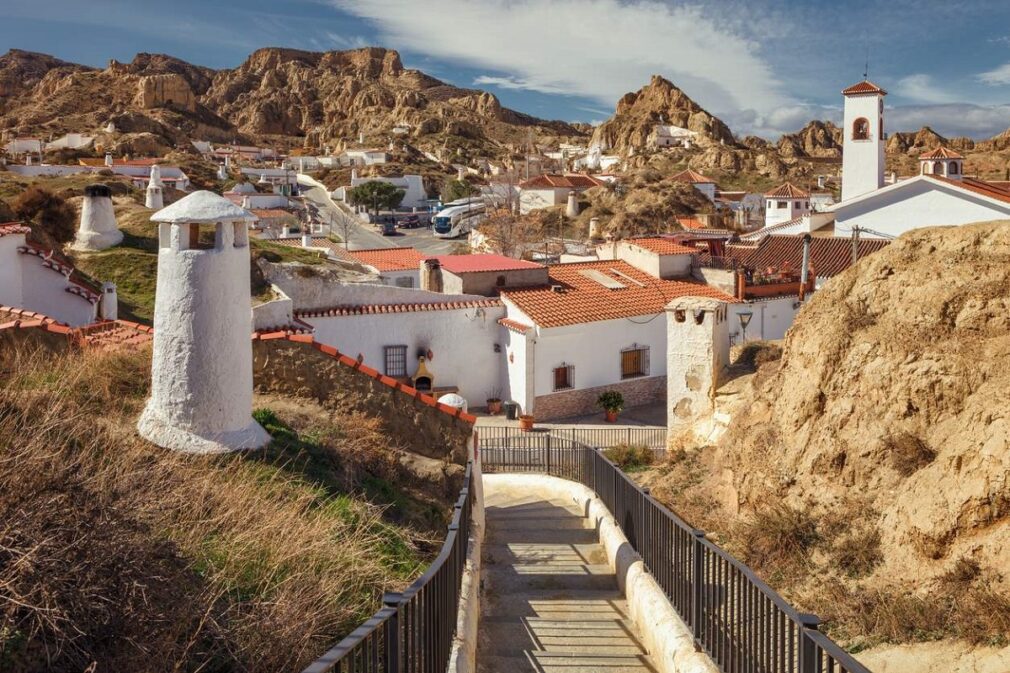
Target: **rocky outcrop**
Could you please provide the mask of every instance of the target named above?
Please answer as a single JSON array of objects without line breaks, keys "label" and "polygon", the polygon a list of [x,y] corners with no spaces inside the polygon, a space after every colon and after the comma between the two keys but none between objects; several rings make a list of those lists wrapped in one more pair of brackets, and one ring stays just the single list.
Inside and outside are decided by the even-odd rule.
[{"label": "rocky outcrop", "polygon": [[778,144],[779,156],[788,157],[841,158],[842,149],[842,137],[841,130],[831,122],[813,120],[796,133],[783,135]]},{"label": "rocky outcrop", "polygon": [[196,111],[196,98],[187,81],[180,74],[158,74],[160,75],[143,76],[138,80],[136,103],[141,109],[148,109],[160,107],[173,107],[192,112]]},{"label": "rocky outcrop", "polygon": [[625,94],[618,102],[614,116],[595,129],[592,142],[610,150],[625,153],[642,150],[648,146],[648,139],[657,124],[669,124],[695,131],[699,142],[735,145],[733,134],[723,122],[702,108],[671,82],[655,74],[648,85],[638,91]]}]

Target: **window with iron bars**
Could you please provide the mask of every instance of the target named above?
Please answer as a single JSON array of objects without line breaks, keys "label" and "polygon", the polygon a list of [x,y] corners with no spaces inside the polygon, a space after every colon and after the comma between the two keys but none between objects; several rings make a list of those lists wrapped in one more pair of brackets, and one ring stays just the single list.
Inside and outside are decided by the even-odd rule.
[{"label": "window with iron bars", "polygon": [[649,375],[649,347],[641,347],[637,345],[621,350],[621,379],[627,379]]},{"label": "window with iron bars", "polygon": [[407,376],[406,362],[407,346],[405,345],[384,346],[384,355],[385,375],[392,377],[403,377]]},{"label": "window with iron bars", "polygon": [[553,391],[560,391],[574,388],[574,365],[562,365],[553,369]]}]

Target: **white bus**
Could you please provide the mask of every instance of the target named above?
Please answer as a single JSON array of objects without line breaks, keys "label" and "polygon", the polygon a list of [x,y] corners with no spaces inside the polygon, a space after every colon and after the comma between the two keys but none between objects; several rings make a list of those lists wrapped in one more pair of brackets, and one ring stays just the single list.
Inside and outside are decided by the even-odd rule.
[{"label": "white bus", "polygon": [[468,203],[453,202],[433,216],[433,235],[438,238],[455,238],[469,233],[473,226],[481,221],[485,216],[486,206],[482,200],[474,200]]}]

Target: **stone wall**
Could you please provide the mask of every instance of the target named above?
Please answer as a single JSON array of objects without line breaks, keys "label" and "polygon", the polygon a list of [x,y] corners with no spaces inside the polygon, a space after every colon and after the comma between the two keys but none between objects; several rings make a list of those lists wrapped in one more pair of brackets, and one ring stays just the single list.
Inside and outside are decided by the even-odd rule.
[{"label": "stone wall", "polygon": [[634,378],[605,386],[557,392],[535,397],[534,414],[538,422],[603,412],[596,403],[599,396],[603,391],[614,390],[619,392],[624,396],[625,408],[629,408],[659,402],[665,402],[667,382],[666,376]]},{"label": "stone wall", "polygon": [[386,433],[410,443],[402,448],[424,456],[449,460],[458,464],[465,464],[467,457],[467,442],[473,431],[473,418],[467,415],[455,416],[453,410],[407,387],[403,386],[346,356],[340,356],[335,349],[312,341],[309,337],[292,337],[272,338],[268,337],[253,341],[254,383],[257,392],[311,398],[326,406],[347,411],[358,411],[382,418]]}]

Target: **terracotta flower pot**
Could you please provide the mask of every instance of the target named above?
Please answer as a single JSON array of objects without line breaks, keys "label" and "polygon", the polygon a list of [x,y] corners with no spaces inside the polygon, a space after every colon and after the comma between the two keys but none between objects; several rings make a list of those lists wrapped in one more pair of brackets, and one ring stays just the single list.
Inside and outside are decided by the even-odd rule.
[{"label": "terracotta flower pot", "polygon": [[532,415],[524,415],[519,415],[519,424],[520,430],[524,432],[528,432],[532,430],[534,426],[535,417]]},{"label": "terracotta flower pot", "polygon": [[501,413],[502,407],[502,400],[487,400],[487,410],[489,415],[496,415]]},{"label": "terracotta flower pot", "polygon": [[610,423],[615,423],[618,419],[618,412],[611,410],[606,410],[605,415],[606,413],[606,421]]}]

